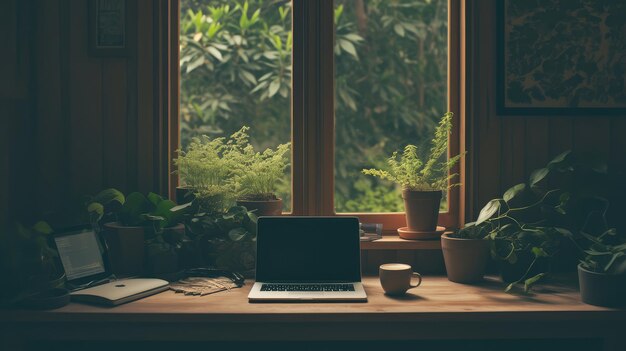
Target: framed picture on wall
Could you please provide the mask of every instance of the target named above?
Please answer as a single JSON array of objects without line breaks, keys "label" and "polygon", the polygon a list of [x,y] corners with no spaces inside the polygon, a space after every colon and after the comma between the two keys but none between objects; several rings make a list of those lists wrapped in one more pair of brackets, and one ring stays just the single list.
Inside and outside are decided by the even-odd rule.
[{"label": "framed picture on wall", "polygon": [[89,47],[91,56],[125,56],[128,50],[127,29],[128,25],[127,16],[126,0],[89,0]]},{"label": "framed picture on wall", "polygon": [[497,19],[497,111],[499,115],[589,115],[626,114],[626,17],[626,1],[602,1],[580,0],[556,1],[524,0],[498,0]]}]

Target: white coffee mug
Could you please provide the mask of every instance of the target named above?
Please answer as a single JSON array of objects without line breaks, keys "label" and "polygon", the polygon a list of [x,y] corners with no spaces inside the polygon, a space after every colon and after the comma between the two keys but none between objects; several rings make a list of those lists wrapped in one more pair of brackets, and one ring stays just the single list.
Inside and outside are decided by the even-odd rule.
[{"label": "white coffee mug", "polygon": [[[410,265],[398,263],[389,263],[387,264],[380,265],[379,270],[379,278],[384,291],[388,295],[402,295],[408,290],[420,286],[422,279],[420,274],[412,271],[412,267]],[[418,279],[417,284],[411,284],[411,277],[415,277]]]}]

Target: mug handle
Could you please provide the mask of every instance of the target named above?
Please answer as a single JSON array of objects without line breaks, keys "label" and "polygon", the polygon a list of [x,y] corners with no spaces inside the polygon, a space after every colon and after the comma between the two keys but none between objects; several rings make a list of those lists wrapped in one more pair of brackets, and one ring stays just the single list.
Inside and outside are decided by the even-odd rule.
[{"label": "mug handle", "polygon": [[421,285],[422,279],[421,275],[420,274],[416,272],[412,272],[412,276],[418,278],[418,283],[416,284],[415,285],[410,283],[410,288],[415,288]]}]

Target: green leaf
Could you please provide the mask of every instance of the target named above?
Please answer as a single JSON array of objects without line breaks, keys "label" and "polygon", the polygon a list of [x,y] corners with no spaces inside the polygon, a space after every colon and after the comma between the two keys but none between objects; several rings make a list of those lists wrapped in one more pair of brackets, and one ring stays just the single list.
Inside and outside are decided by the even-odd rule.
[{"label": "green leaf", "polygon": [[404,27],[400,24],[395,24],[394,26],[394,30],[400,37],[404,37],[405,35],[405,31]]},{"label": "green leaf", "polygon": [[529,292],[531,287],[544,277],[547,274],[545,273],[540,273],[538,274],[525,280],[524,285],[524,290],[527,294]]},{"label": "green leaf", "polygon": [[548,168],[541,168],[532,172],[529,179],[530,181],[530,187],[534,187],[548,175],[550,171]]},{"label": "green leaf", "polygon": [[515,283],[511,283],[505,288],[504,292],[507,293],[511,291],[514,286]]},{"label": "green leaf", "polygon": [[109,188],[101,191],[90,201],[97,202],[105,206],[110,203],[114,201],[118,202],[122,206],[125,202],[125,198],[123,194],[118,190],[113,188]]},{"label": "green leaf", "polygon": [[536,258],[543,257],[547,257],[549,256],[545,251],[543,248],[537,247],[533,247],[531,250],[531,251]]},{"label": "green leaf", "polygon": [[355,47],[352,42],[349,41],[344,39],[339,39],[338,42],[341,48],[357,59],[358,59],[358,55]]},{"label": "green leaf", "polygon": [[523,192],[526,187],[526,184],[522,183],[520,183],[510,188],[504,193],[503,198],[507,203],[518,195],[522,192]]},{"label": "green leaf", "polygon": [[193,205],[193,202],[189,202],[184,204],[176,206],[175,206],[170,209],[173,212],[178,212],[188,208]]},{"label": "green leaf", "polygon": [[564,236],[567,237],[571,237],[574,235],[567,229],[559,227],[555,227],[554,229],[559,233]]},{"label": "green leaf", "polygon": [[500,208],[501,204],[500,200],[498,199],[493,199],[486,204],[480,212],[478,218],[475,223],[477,225],[487,220],[497,213]]},{"label": "green leaf", "polygon": [[87,210],[91,217],[93,222],[97,222],[101,219],[104,214],[104,206],[101,204],[97,202],[93,202],[88,205]]},{"label": "green leaf", "polygon": [[52,233],[53,231],[49,224],[47,222],[41,221],[39,221],[35,223],[32,228],[35,232],[42,234],[46,234],[47,235]]},{"label": "green leaf", "polygon": [[269,90],[268,92],[270,97],[274,96],[278,91],[280,87],[280,80],[278,79],[276,79],[272,81],[269,86]]},{"label": "green leaf", "polygon": [[186,69],[186,73],[190,73],[191,72],[202,65],[204,62],[204,57],[200,56],[202,57],[197,58],[195,61],[190,64],[187,65]]},{"label": "green leaf", "polygon": [[243,239],[247,234],[247,232],[244,228],[240,227],[232,229],[228,232],[228,234],[229,238],[233,241],[239,241]]},{"label": "green leaf", "polygon": [[155,193],[151,192],[147,195],[147,199],[156,207],[162,200],[163,202],[163,197]]},{"label": "green leaf", "polygon": [[208,46],[207,49],[208,52],[217,59],[218,59],[221,63],[224,59],[221,53],[218,49],[213,46]]}]

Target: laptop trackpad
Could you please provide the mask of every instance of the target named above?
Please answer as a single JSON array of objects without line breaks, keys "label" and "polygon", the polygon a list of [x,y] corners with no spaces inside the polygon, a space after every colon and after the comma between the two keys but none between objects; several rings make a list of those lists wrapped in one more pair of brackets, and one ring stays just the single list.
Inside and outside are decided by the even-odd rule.
[{"label": "laptop trackpad", "polygon": [[287,293],[291,296],[324,296],[325,294],[325,292],[313,291],[292,291]]}]

